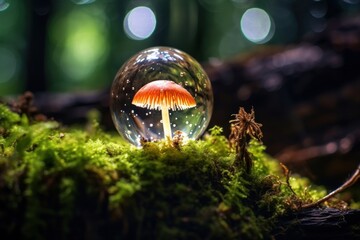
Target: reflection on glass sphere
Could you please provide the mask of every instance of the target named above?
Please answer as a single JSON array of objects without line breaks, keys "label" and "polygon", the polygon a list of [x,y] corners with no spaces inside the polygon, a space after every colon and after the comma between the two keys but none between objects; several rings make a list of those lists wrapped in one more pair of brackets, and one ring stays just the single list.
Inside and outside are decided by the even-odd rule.
[{"label": "reflection on glass sphere", "polygon": [[142,51],[130,58],[119,70],[113,82],[111,90],[111,101],[110,105],[113,121],[118,132],[127,140],[135,145],[139,146],[142,138],[151,141],[167,138],[171,139],[176,131],[181,131],[182,136],[192,139],[198,138],[205,130],[210,120],[213,106],[213,95],[210,81],[199,63],[187,54],[174,48],[162,47],[154,47]]}]

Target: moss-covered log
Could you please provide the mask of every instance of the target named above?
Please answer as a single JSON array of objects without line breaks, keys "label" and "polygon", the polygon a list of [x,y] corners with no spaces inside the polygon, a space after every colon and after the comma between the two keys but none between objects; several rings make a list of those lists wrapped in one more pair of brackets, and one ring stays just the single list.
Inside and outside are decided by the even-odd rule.
[{"label": "moss-covered log", "polygon": [[221,129],[215,126],[203,140],[187,142],[175,148],[167,142],[145,143],[142,148],[137,148],[125,142],[118,136],[102,132],[95,120],[90,120],[85,129],[66,128],[54,121],[37,122],[24,115],[11,112],[6,106],[0,104],[0,229],[2,239],[265,239],[273,236],[277,237],[278,227],[289,213],[299,212],[303,204],[308,203],[325,195],[324,189],[313,186],[304,178],[294,177],[288,179],[292,187],[290,188],[277,162],[264,153],[265,146],[252,140],[247,148],[253,162],[253,168],[249,173],[235,163],[236,154],[229,146],[227,139],[221,135]]}]

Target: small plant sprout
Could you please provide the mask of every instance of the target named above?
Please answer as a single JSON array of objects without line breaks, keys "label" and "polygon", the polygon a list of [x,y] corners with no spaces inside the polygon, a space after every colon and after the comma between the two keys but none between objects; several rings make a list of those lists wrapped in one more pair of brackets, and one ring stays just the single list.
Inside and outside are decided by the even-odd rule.
[{"label": "small plant sprout", "polygon": [[157,80],[149,83],[145,85],[137,91],[131,103],[139,107],[151,109],[161,110],[163,127],[164,133],[164,138],[171,140],[172,136],[170,124],[169,109],[173,111],[181,110],[197,106],[195,100],[189,92],[184,88],[178,84],[172,81],[166,80]]}]

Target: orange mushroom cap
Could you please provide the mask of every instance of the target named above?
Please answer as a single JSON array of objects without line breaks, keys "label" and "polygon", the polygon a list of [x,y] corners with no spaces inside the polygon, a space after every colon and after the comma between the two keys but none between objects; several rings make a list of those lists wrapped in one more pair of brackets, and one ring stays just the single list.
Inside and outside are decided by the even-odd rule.
[{"label": "orange mushroom cap", "polygon": [[156,80],[145,85],[137,91],[131,103],[142,108],[155,109],[159,110],[165,105],[169,109],[174,110],[178,110],[190,108],[196,106],[195,100],[187,90],[178,84],[172,81],[166,80]]}]

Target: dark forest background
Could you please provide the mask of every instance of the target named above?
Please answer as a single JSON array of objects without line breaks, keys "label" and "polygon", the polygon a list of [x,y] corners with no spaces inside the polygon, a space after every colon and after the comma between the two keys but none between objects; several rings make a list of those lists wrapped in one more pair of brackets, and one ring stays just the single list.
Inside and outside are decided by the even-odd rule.
[{"label": "dark forest background", "polygon": [[[201,62],[206,62],[227,59],[250,52],[261,47],[270,47],[296,44],[307,36],[322,33],[334,19],[357,15],[360,10],[360,0],[277,0],[273,1],[261,0],[159,0],[153,1],[129,0],[0,0],[0,96],[18,94],[26,90],[37,92],[67,92],[96,90],[109,87],[118,68],[132,55],[145,48],[158,45],[175,47],[187,52]],[[126,17],[135,7],[146,7],[152,11],[156,20],[154,31],[147,38],[134,40],[126,31]],[[251,21],[259,23],[266,36],[256,42],[249,40],[241,26],[241,20],[247,10],[255,8],[265,11],[271,22],[261,22],[261,18],[255,16]]]}]

